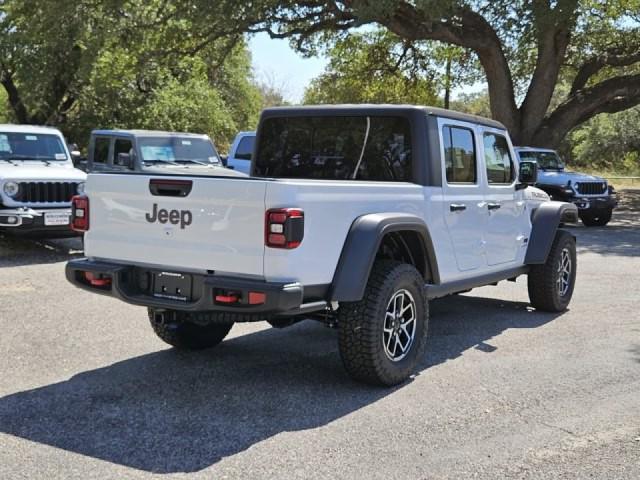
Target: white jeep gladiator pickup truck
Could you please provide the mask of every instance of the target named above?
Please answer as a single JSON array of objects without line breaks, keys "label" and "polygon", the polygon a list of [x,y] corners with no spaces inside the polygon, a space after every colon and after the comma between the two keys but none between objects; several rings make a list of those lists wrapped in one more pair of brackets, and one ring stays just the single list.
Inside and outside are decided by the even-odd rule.
[{"label": "white jeep gladiator pickup truck", "polygon": [[16,234],[35,236],[60,237],[78,235],[70,229],[71,201],[73,196],[83,191],[86,173],[74,168],[69,151],[62,133],[55,128],[24,125],[0,125],[0,231]]},{"label": "white jeep gladiator pickup truck", "polygon": [[536,162],[516,163],[513,147],[504,125],[491,120],[435,108],[407,106],[350,106],[273,108],[263,111],[258,130],[250,177],[89,174],[85,195],[73,199],[73,227],[85,233],[85,258],[67,263],[67,280],[84,289],[148,308],[151,325],[161,339],[177,348],[198,349],[220,344],[235,322],[266,320],[281,327],[309,317],[338,326],[339,350],[347,371],[356,379],[374,384],[395,385],[408,378],[423,357],[427,332],[429,300],[527,274],[531,304],[545,311],[564,311],[572,295],[576,272],[575,238],[558,226],[577,219],[577,209],[573,204],[549,201],[527,202],[525,187],[536,182]]}]

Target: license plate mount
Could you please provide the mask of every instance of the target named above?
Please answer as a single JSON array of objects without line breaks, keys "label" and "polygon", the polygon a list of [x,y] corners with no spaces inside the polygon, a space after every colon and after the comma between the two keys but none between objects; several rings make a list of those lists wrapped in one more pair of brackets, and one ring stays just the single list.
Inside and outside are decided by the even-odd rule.
[{"label": "license plate mount", "polygon": [[155,272],[152,274],[153,282],[153,296],[155,297],[178,301],[187,302],[192,299],[192,276],[187,274],[168,272]]},{"label": "license plate mount", "polygon": [[46,212],[44,215],[44,226],[60,226],[69,225],[71,212],[69,211],[63,211],[61,212]]}]

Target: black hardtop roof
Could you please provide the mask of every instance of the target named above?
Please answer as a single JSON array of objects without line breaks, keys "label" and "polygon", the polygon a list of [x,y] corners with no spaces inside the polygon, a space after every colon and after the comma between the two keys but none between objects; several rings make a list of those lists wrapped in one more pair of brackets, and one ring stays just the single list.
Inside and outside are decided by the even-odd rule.
[{"label": "black hardtop roof", "polygon": [[507,128],[501,123],[492,119],[436,107],[412,105],[366,104],[343,104],[341,105],[316,105],[273,107],[263,110],[262,118],[294,116],[330,116],[335,115],[339,116],[384,115],[392,115],[396,114],[409,115],[418,113],[468,122],[505,130]]}]

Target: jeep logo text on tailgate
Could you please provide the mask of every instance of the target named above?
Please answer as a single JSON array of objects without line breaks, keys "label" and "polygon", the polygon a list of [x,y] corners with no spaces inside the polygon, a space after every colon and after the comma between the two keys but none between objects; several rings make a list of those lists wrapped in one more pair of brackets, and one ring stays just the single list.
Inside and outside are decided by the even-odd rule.
[{"label": "jeep logo text on tailgate", "polygon": [[192,213],[188,210],[170,210],[162,209],[158,210],[158,205],[154,202],[152,212],[145,215],[146,220],[150,223],[158,222],[165,225],[168,222],[174,225],[180,224],[180,228],[183,229],[192,223]]}]

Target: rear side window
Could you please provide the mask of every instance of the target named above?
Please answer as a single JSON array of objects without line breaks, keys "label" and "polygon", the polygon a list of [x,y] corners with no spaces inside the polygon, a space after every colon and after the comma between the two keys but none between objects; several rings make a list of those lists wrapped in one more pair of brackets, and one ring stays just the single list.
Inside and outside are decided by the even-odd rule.
[{"label": "rear side window", "polygon": [[235,157],[236,159],[245,160],[251,160],[253,152],[255,137],[251,136],[246,136],[241,139],[236,150]]},{"label": "rear side window", "polygon": [[94,149],[93,162],[102,163],[106,163],[108,159],[110,140],[109,138],[95,138]]},{"label": "rear side window", "polygon": [[490,133],[485,133],[483,138],[485,160],[488,184],[511,184],[515,177],[515,171],[513,161],[510,154],[508,144],[505,137],[501,135]]},{"label": "rear side window", "polygon": [[442,131],[444,150],[444,157],[447,183],[476,183],[477,179],[476,168],[476,156],[473,132],[469,129],[460,127],[444,126]]},{"label": "rear side window", "polygon": [[317,117],[287,117],[266,119],[262,125],[254,175],[269,177],[327,179],[337,180],[412,181],[412,165],[410,123],[405,117],[369,116],[336,117],[321,116]]}]

